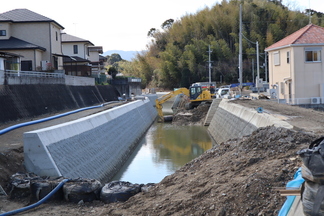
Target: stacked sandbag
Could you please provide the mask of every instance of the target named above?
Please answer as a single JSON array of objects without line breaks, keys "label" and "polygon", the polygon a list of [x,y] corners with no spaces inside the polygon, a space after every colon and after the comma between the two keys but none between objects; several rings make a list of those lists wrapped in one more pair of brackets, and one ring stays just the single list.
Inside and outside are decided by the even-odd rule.
[{"label": "stacked sandbag", "polygon": [[18,172],[20,173],[13,174],[10,179],[10,182],[9,187],[10,187],[9,191],[8,196],[10,199],[23,198],[29,197],[31,195],[31,191],[30,188],[33,181],[41,180],[42,178],[32,173],[22,173]]},{"label": "stacked sandbag", "polygon": [[[88,179],[79,178],[75,179],[70,179],[50,197],[46,201],[61,200],[77,203],[84,202],[91,202],[95,200],[100,200],[105,203],[119,202],[123,202],[140,192],[147,192],[149,188],[156,185],[152,183],[144,184],[134,184],[124,181],[115,181],[108,183],[103,186],[100,181],[93,179]],[[30,197],[30,202],[32,203],[41,200],[46,196],[64,180],[64,177],[53,178],[47,177],[41,177],[31,173],[16,173],[11,178],[11,187],[9,197],[13,199],[16,198]]]},{"label": "stacked sandbag", "polygon": [[297,154],[299,154],[303,161],[302,170],[302,176],[305,180],[304,187],[302,194],[302,199],[303,209],[304,215],[309,216],[324,215],[324,137],[321,137],[310,144],[309,148],[298,151]]},{"label": "stacked sandbag", "polygon": [[64,196],[65,200],[68,201],[77,203],[83,200],[83,202],[91,202],[94,200],[98,200],[99,198],[102,185],[98,180],[92,179],[84,179],[78,178],[80,179],[73,179],[64,184],[63,188]]}]

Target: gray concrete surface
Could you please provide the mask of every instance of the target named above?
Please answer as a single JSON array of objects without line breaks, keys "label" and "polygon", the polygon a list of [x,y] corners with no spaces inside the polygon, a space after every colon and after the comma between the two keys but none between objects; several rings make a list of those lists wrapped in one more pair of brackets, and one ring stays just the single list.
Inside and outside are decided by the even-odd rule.
[{"label": "gray concrete surface", "polygon": [[292,129],[294,127],[286,122],[267,113],[258,113],[257,110],[251,108],[247,108],[237,104],[232,103],[228,103],[228,99],[222,99],[209,125],[208,130],[213,138],[217,143],[221,143],[227,140],[236,138],[251,134],[254,131],[258,128],[273,125],[279,127],[284,127]]},{"label": "gray concrete surface", "polygon": [[115,174],[131,152],[137,142],[153,122],[157,114],[150,99],[136,101],[102,112],[70,122],[34,131],[24,133],[24,147],[25,165],[28,171],[33,172],[39,175],[60,176],[71,178],[76,178],[80,177],[97,179],[102,181],[111,178]]}]

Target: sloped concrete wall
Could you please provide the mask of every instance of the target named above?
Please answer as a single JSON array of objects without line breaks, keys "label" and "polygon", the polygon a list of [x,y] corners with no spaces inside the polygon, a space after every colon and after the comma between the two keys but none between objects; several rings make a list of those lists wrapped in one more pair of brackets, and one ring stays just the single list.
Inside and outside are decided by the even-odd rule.
[{"label": "sloped concrete wall", "polygon": [[258,113],[255,109],[244,107],[240,105],[232,103],[225,99],[220,102],[208,128],[210,134],[217,143],[221,143],[226,141],[230,139],[238,138],[244,136],[249,135],[258,128],[263,127],[269,126],[273,125],[277,127],[283,127],[292,129],[292,125],[269,114],[265,113]]},{"label": "sloped concrete wall", "polygon": [[63,176],[69,178],[76,178],[80,177],[97,179],[101,181],[111,179],[120,168],[140,139],[157,117],[157,113],[150,100],[147,98],[143,100],[139,100],[87,117],[70,122],[39,130],[24,133],[24,143],[25,165],[28,171],[33,172],[39,175],[54,176]]}]

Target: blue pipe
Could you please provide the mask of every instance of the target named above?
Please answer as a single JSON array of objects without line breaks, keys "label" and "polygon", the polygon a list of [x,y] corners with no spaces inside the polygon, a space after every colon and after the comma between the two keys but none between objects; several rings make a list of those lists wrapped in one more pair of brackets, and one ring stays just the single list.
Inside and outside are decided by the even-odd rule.
[{"label": "blue pipe", "polygon": [[69,179],[64,179],[48,194],[42,199],[35,203],[31,205],[24,207],[20,209],[15,210],[8,212],[6,212],[2,214],[0,214],[0,216],[7,216],[17,214],[22,212],[25,211],[29,210],[38,206],[42,204],[46,201],[62,187],[65,183],[69,181]]},{"label": "blue pipe", "polygon": [[[294,175],[294,179],[290,181],[286,184],[286,187],[297,187],[299,188],[303,183],[305,181],[302,176],[301,171],[301,166],[296,172]],[[280,210],[278,214],[278,216],[284,216],[288,215],[289,212],[294,201],[296,197],[297,196],[287,196],[287,199]]]},{"label": "blue pipe", "polygon": [[0,131],[0,135],[1,135],[15,129],[26,126],[43,122],[51,120],[65,116],[76,113],[82,111],[90,109],[99,108],[110,103],[114,103],[117,101],[114,101],[110,102],[102,104],[95,106],[87,107],[71,111],[64,113],[49,117],[37,120],[26,122],[18,124],[5,128],[1,130]]}]

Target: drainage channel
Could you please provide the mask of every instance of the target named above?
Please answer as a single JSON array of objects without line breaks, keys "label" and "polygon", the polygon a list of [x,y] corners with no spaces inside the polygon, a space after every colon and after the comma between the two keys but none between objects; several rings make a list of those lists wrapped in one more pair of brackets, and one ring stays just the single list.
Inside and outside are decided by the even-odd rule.
[{"label": "drainage channel", "polygon": [[113,180],[127,181],[133,183],[159,183],[164,177],[173,173],[178,169],[204,152],[212,147],[212,140],[207,131],[207,127],[201,126],[178,126],[167,123],[154,123],[149,129],[139,143],[137,147],[124,165],[114,177]]}]

